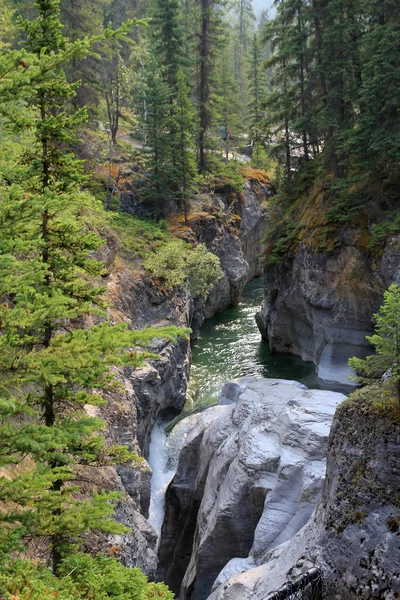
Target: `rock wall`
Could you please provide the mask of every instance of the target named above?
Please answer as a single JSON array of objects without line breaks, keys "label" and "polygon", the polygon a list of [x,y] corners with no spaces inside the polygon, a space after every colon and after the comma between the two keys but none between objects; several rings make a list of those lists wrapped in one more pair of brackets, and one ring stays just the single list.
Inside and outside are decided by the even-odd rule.
[{"label": "rock wall", "polygon": [[[117,518],[133,530],[131,534],[109,538],[101,536],[89,543],[97,550],[104,550],[111,547],[127,566],[140,566],[150,578],[154,575],[157,561],[155,533],[146,520],[149,512],[151,471],[146,461],[152,429],[158,417],[169,411],[179,412],[184,404],[190,364],[190,342],[182,339],[176,346],[165,340],[155,340],[151,350],[160,355],[140,369],[126,369],[118,374],[123,392],[108,394],[108,404],[93,411],[107,422],[106,438],[111,442],[126,445],[144,458],[141,463],[112,469],[100,470],[92,484],[100,489],[119,489],[125,491],[125,498],[117,507]],[[108,294],[113,306],[109,316],[116,322],[124,321],[134,328],[175,325],[182,327],[191,326],[197,331],[204,319],[239,301],[244,286],[256,272],[264,219],[259,202],[272,191],[265,185],[261,193],[255,194],[251,185],[246,183],[243,201],[233,206],[221,196],[218,200],[218,206],[223,204],[225,213],[219,218],[212,216],[206,219],[196,219],[195,233],[198,241],[202,241],[220,257],[225,276],[210,300],[192,298],[185,290],[168,293],[156,286],[142,271],[139,264],[113,269],[112,265],[117,249],[116,239],[110,238],[98,253],[100,258],[106,262],[110,272],[108,279]],[[233,210],[240,225],[235,229],[230,225]],[[245,254],[242,247],[242,237],[245,241]]]},{"label": "rock wall", "polygon": [[351,372],[347,365],[348,358],[352,356],[365,357],[371,350],[364,337],[373,331],[373,315],[381,306],[384,290],[394,281],[400,283],[400,237],[394,238],[388,242],[379,265],[370,263],[356,246],[360,232],[352,231],[352,235],[344,236],[344,247],[332,253],[310,253],[301,244],[295,255],[287,256],[285,262],[267,267],[265,271],[265,296],[257,321],[263,337],[268,340],[271,348],[276,351],[298,354],[305,360],[310,360],[315,363],[319,377],[326,381],[348,384]]},{"label": "rock wall", "polygon": [[400,596],[400,467],[399,408],[384,412],[374,409],[360,394],[340,406],[335,416],[330,435],[327,463],[327,473],[322,496],[315,513],[308,523],[292,539],[268,552],[258,562],[251,564],[233,565],[228,575],[211,595],[208,600],[223,600],[246,599],[264,600],[272,590],[279,588],[283,583],[314,566],[320,567],[325,577],[325,600],[378,599],[394,600]]},{"label": "rock wall", "polygon": [[256,378],[243,378],[229,383],[224,389],[221,399],[222,405],[206,410],[189,433],[180,457],[177,473],[168,489],[166,500],[167,509],[162,532],[157,577],[165,581],[182,600],[202,600],[208,597],[217,577],[220,584],[226,578],[232,567],[231,559],[236,568],[262,559],[266,552],[290,538],[307,522],[315,507],[321,491],[325,468],[325,458],[329,427],[337,404],[345,397],[333,392],[308,389],[294,382]]},{"label": "rock wall", "polygon": [[[206,300],[202,298],[196,298],[194,304],[194,312],[191,324],[195,338],[205,319],[212,317],[217,313],[237,304],[240,300],[244,286],[256,276],[262,274],[262,259],[263,239],[267,225],[268,216],[261,208],[261,202],[273,194],[273,188],[267,184],[259,183],[251,183],[246,181],[244,185],[244,192],[240,198],[234,196],[234,200],[219,195],[215,196],[211,211],[220,210],[229,218],[220,218],[214,217],[208,213],[192,221],[192,226],[199,242],[204,243],[208,249],[219,257],[224,276],[215,286]],[[231,216],[237,216],[236,220],[232,220]]]}]

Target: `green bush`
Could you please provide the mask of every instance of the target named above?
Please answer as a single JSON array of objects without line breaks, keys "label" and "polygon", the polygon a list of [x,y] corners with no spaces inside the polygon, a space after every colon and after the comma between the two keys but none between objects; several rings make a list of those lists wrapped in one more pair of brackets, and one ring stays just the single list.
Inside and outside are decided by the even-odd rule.
[{"label": "green bush", "polygon": [[212,288],[215,283],[222,277],[222,273],[218,257],[208,251],[204,244],[200,244],[192,249],[182,240],[176,239],[167,243],[160,252],[148,256],[144,261],[144,267],[149,271],[157,278],[162,279],[167,287],[171,288],[184,285],[190,290],[193,295],[206,295]]},{"label": "green bush", "polygon": [[3,568],[0,574],[0,590],[3,598],[11,599],[16,596],[21,600],[79,600],[151,600],[156,599],[173,600],[173,595],[163,583],[149,583],[140,569],[132,569],[125,567],[114,558],[101,556],[93,557],[87,554],[78,553],[62,561],[58,578],[49,569],[35,562],[26,560],[17,560],[9,564],[7,568]]},{"label": "green bush", "polygon": [[397,393],[400,399],[400,288],[397,284],[393,283],[384,294],[384,302],[378,313],[374,315],[376,322],[375,333],[371,336],[367,336],[367,340],[375,347],[375,354],[368,356],[365,360],[356,357],[350,358],[348,364],[357,374],[355,379],[362,383],[370,383],[382,376],[386,371],[388,375],[387,384],[395,386]]}]

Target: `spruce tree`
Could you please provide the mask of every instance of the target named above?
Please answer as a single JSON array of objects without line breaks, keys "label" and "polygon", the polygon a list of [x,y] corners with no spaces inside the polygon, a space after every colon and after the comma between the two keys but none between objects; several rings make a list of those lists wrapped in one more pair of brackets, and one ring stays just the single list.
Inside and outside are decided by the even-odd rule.
[{"label": "spruce tree", "polygon": [[[47,65],[31,90],[22,84],[20,96],[27,108],[24,123],[34,134],[33,146],[21,156],[13,177],[1,182],[0,225],[0,316],[2,334],[0,338],[0,414],[0,463],[10,471],[11,479],[1,478],[0,497],[6,509],[1,514],[2,532],[8,540],[13,527],[25,532],[26,540],[43,536],[49,542],[53,568],[56,572],[62,556],[71,542],[77,543],[82,535],[94,529],[120,533],[126,529],[112,520],[112,502],[118,499],[118,494],[97,493],[89,500],[78,502],[75,493],[73,465],[79,463],[95,465],[106,456],[112,463],[125,453],[120,449],[107,449],[99,432],[105,425],[100,420],[86,415],[84,405],[103,404],[101,391],[115,389],[116,382],[109,370],[111,365],[140,365],[148,353],[139,351],[156,336],[175,337],[178,331],[173,328],[162,330],[129,331],[123,325],[111,326],[107,321],[102,297],[104,289],[95,284],[102,272],[102,265],[91,255],[103,242],[87,224],[88,216],[99,209],[95,200],[81,189],[85,181],[81,164],[68,149],[76,140],[77,127],[85,120],[85,109],[74,112],[67,109],[78,87],[68,83],[60,65],[75,56],[83,56],[89,49],[90,41],[70,43],[62,36],[58,0],[36,0],[39,18],[32,22],[20,19],[19,25],[27,34],[29,50],[39,63]],[[12,465],[29,458],[26,472],[13,477]]]},{"label": "spruce tree", "polygon": [[185,50],[185,45],[184,32],[180,22],[180,8],[178,0],[156,0],[154,12],[151,21],[151,26],[153,38],[153,51],[158,63],[162,70],[163,77],[170,89],[172,96],[176,93],[178,85],[178,74],[182,65],[187,64],[187,59],[184,54]]},{"label": "spruce tree", "polygon": [[148,167],[152,176],[146,183],[144,189],[144,197],[145,201],[153,203],[161,213],[165,208],[165,202],[171,198],[171,193],[173,175],[172,170],[172,153],[173,139],[170,134],[171,122],[170,88],[164,80],[161,69],[152,55],[143,73],[143,82],[138,100],[140,117],[139,126],[142,137],[146,140],[146,151],[148,158]]},{"label": "spruce tree", "polygon": [[183,208],[186,224],[190,208],[190,195],[197,173],[196,161],[193,151],[193,141],[196,129],[195,114],[193,107],[190,100],[190,89],[187,83],[185,74],[182,67],[178,73],[177,92],[175,104],[174,117],[176,118],[177,128],[174,143],[174,156],[175,178],[179,189],[178,199],[180,204]]},{"label": "spruce tree", "polygon": [[362,383],[369,383],[381,377],[387,371],[389,376],[387,380],[389,384],[393,383],[400,401],[400,288],[396,283],[392,283],[384,295],[384,302],[379,311],[374,317],[376,323],[374,335],[365,338],[375,347],[375,354],[368,356],[365,360],[354,357],[349,360],[349,366],[357,372],[358,376],[356,379]]},{"label": "spruce tree", "polygon": [[207,132],[212,120],[212,84],[215,70],[216,56],[217,52],[221,47],[221,40],[224,36],[224,31],[225,25],[223,21],[223,16],[226,5],[226,0],[200,0],[199,30],[197,34],[198,41],[197,58],[199,65],[197,76],[197,87],[196,91],[199,115],[198,142],[198,162],[200,172],[204,172],[206,168],[206,142]]},{"label": "spruce tree", "polygon": [[251,44],[248,71],[249,91],[250,101],[248,107],[248,115],[251,137],[255,143],[259,142],[261,137],[261,129],[260,124],[265,112],[263,106],[265,101],[265,97],[267,89],[267,83],[264,63],[266,59],[258,35],[254,34]]}]

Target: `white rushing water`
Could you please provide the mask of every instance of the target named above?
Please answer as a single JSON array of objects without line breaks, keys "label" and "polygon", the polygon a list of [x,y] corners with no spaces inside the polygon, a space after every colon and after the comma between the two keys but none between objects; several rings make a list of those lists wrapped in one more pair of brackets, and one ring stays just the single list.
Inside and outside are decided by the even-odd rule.
[{"label": "white rushing water", "polygon": [[165,511],[165,493],[168,486],[174,475],[176,467],[170,464],[168,458],[167,437],[165,433],[166,421],[158,420],[153,428],[151,438],[148,461],[152,470],[150,507],[148,520],[159,536],[160,534]]},{"label": "white rushing water", "polygon": [[167,436],[164,430],[169,422],[160,418],[153,427],[149,449],[148,462],[152,470],[151,487],[151,495],[148,521],[155,530],[158,536],[160,535],[165,512],[165,494],[168,486],[175,474],[177,467],[180,452],[185,442],[188,431],[196,421],[199,415],[191,415],[177,424],[171,433]]}]

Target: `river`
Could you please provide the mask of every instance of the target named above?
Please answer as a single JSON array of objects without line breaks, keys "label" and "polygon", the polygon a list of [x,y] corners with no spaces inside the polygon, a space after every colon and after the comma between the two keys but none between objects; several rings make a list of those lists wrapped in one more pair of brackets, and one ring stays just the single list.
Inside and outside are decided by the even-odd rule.
[{"label": "river", "polygon": [[300,357],[289,354],[272,353],[267,342],[262,341],[255,319],[255,315],[261,305],[263,297],[263,277],[255,279],[245,287],[241,303],[206,321],[200,330],[200,338],[192,342],[192,365],[188,393],[188,407],[212,403],[217,400],[223,385],[231,379],[244,376],[255,376],[296,380],[311,388],[329,387],[318,379],[314,364],[310,362],[304,362]]},{"label": "river", "polygon": [[[199,406],[215,403],[224,384],[231,379],[244,376],[255,376],[296,380],[312,388],[329,387],[317,378],[315,367],[312,362],[304,362],[299,357],[288,354],[275,354],[270,352],[268,343],[262,340],[255,321],[255,315],[261,304],[263,297],[263,278],[256,278],[245,287],[241,303],[206,321],[201,329],[199,338],[192,343],[192,366],[185,410],[189,410]],[[165,433],[166,421],[159,420],[153,428],[148,460],[153,472],[151,485],[150,522],[159,535],[160,534],[164,513],[165,491],[175,472],[180,451],[192,422],[196,419],[195,415],[181,420],[168,437]]]}]

